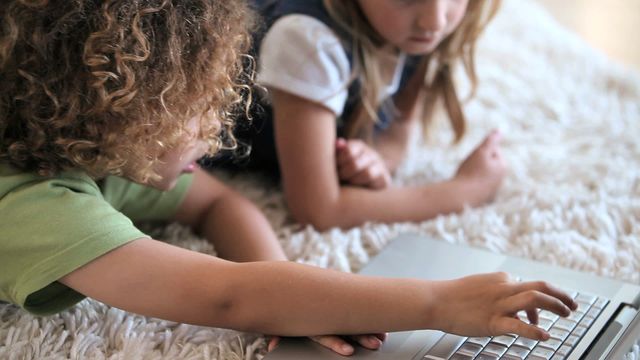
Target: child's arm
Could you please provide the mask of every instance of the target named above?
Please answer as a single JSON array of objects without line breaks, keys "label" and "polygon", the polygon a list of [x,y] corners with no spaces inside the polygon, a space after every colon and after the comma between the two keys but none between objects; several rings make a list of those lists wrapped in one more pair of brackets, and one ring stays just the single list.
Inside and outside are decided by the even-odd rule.
[{"label": "child's arm", "polygon": [[504,166],[497,150],[497,135],[491,135],[460,169],[458,175],[451,180],[423,186],[376,190],[340,185],[336,171],[335,148],[335,117],[331,111],[317,104],[279,90],[272,90],[275,124],[276,141],[286,199],[292,213],[298,221],[311,224],[320,229],[357,226],[367,221],[388,222],[425,220],[441,214],[462,211],[466,204],[473,206],[482,204],[493,196],[504,173]]},{"label": "child's arm", "polygon": [[174,321],[255,332],[295,336],[326,334],[356,334],[428,328],[475,336],[514,333],[536,339],[549,337],[544,331],[513,318],[519,310],[547,309],[566,317],[569,313],[567,306],[575,309],[576,305],[567,295],[543,283],[511,283],[504,274],[481,275],[457,280],[434,282],[410,279],[393,279],[366,277],[287,262],[233,263],[149,239],[138,239],[106,254],[61,279],[62,283],[88,296],[113,306],[140,314]]},{"label": "child's arm", "polygon": [[194,179],[183,202],[175,215],[174,220],[191,227],[214,244],[216,250],[219,256],[228,260],[241,262],[269,260],[273,261],[287,259],[270,225],[260,211],[248,200],[223,184],[203,170],[197,168],[194,173]]}]

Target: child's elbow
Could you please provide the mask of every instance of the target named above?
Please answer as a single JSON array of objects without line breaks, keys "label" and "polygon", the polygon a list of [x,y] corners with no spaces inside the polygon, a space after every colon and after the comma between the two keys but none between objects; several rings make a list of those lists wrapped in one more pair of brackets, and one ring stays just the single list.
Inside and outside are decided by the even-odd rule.
[{"label": "child's elbow", "polygon": [[320,231],[325,231],[338,226],[342,226],[339,222],[339,212],[336,206],[332,206],[324,204],[320,204],[309,202],[304,202],[300,204],[290,204],[290,212],[295,221],[304,225],[309,225]]}]

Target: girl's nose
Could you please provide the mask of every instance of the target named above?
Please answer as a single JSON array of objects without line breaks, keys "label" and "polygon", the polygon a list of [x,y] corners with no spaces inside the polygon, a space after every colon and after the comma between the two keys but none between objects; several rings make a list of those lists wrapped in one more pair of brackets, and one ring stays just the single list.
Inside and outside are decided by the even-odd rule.
[{"label": "girl's nose", "polygon": [[420,30],[430,32],[441,32],[446,26],[446,1],[450,0],[426,0],[418,15],[417,25]]}]

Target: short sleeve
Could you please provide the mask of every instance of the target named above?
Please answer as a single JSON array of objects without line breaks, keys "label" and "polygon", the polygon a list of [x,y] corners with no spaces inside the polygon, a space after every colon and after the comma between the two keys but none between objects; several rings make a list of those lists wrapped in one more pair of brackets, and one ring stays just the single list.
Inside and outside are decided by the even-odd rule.
[{"label": "short sleeve", "polygon": [[325,24],[311,16],[295,14],[283,17],[274,23],[265,36],[260,47],[258,82],[262,85],[284,91],[300,97],[323,105],[332,111],[338,116],[342,115],[347,99],[349,81],[351,77],[351,67],[343,45],[337,35]]},{"label": "short sleeve", "polygon": [[0,262],[2,269],[0,273],[0,298],[18,305],[35,314],[44,315],[60,311],[83,299],[82,295],[57,282],[61,278],[102,255],[133,240],[146,237],[126,216],[112,207],[102,196],[95,182],[87,178],[50,179],[24,182],[0,198]]},{"label": "short sleeve", "polygon": [[192,182],[193,178],[192,174],[182,174],[173,189],[166,191],[162,191],[151,187],[138,184],[120,177],[109,177],[105,179],[101,187],[103,196],[116,210],[120,211],[134,222],[145,221],[165,221],[170,219],[176,212],[178,208],[183,201]]}]

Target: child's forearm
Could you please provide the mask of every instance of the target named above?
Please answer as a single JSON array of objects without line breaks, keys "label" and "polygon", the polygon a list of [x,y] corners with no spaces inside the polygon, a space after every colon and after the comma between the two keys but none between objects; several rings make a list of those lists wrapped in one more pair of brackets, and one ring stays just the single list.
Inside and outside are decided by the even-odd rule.
[{"label": "child's forearm", "polygon": [[262,263],[240,264],[230,273],[229,283],[233,285],[231,304],[224,323],[215,325],[248,331],[290,336],[299,336],[325,334],[359,334],[425,328],[430,326],[431,295],[428,282],[414,279],[388,279],[367,277],[333,271],[292,263]]},{"label": "child's forearm", "polygon": [[342,186],[339,191],[339,195],[334,199],[327,199],[321,203],[315,202],[312,208],[308,209],[309,216],[300,220],[308,222],[321,229],[336,227],[346,228],[356,226],[368,221],[377,222],[401,222],[410,221],[415,222],[427,220],[440,215],[462,211],[465,205],[475,205],[479,202],[475,185],[455,179],[438,183],[415,187],[394,187],[382,190],[372,190],[358,187]]},{"label": "child's forearm", "polygon": [[213,203],[206,213],[200,229],[203,235],[213,243],[219,256],[227,260],[243,262],[273,260],[287,260],[285,255],[269,223],[259,210],[248,200],[233,192],[228,192]]}]

